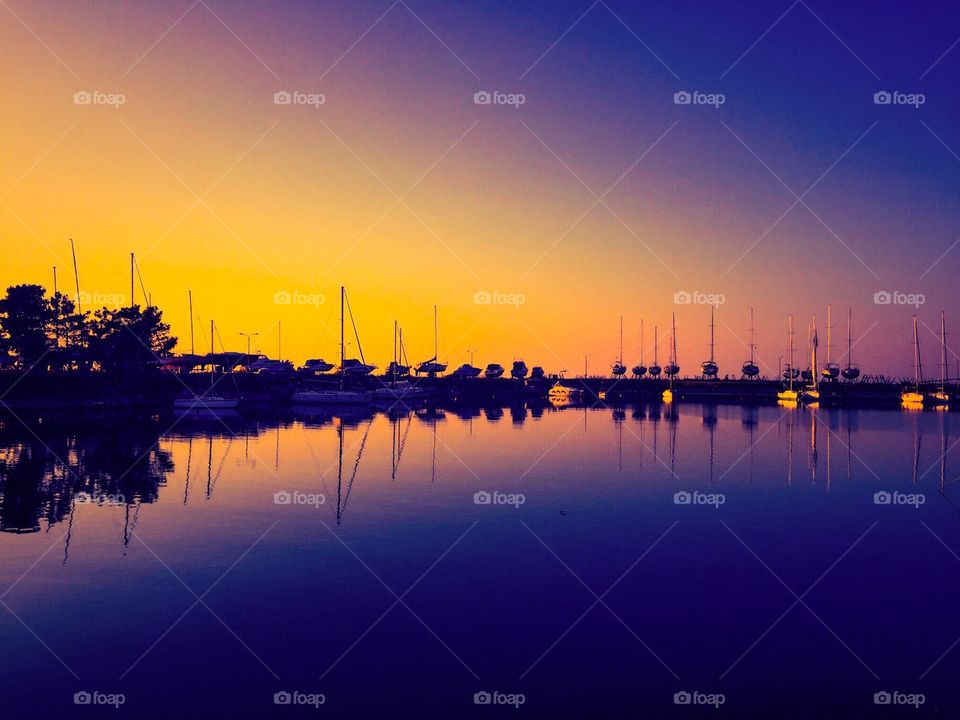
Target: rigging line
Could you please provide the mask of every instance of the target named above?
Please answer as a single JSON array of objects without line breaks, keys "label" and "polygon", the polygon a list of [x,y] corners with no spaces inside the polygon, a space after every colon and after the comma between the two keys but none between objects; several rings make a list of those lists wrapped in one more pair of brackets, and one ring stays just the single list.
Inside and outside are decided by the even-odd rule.
[{"label": "rigging line", "polygon": [[[140,271],[139,264],[134,256],[134,265],[138,279],[139,280],[144,299],[145,306],[149,307],[150,303],[148,299],[148,295]],[[131,298],[131,304],[133,304],[133,298]]]},{"label": "rigging line", "polygon": [[361,345],[357,328],[350,303],[349,299],[345,294],[346,305],[357,344],[361,362],[365,364],[365,360]]}]

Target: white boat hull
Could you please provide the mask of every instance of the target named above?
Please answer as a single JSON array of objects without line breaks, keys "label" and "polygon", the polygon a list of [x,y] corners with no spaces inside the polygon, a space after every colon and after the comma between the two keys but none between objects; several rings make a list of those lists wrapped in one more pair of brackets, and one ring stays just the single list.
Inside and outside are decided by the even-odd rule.
[{"label": "white boat hull", "polygon": [[294,393],[291,397],[291,402],[295,404],[319,404],[324,405],[347,404],[366,404],[368,401],[368,395],[360,392],[344,390],[309,390]]}]

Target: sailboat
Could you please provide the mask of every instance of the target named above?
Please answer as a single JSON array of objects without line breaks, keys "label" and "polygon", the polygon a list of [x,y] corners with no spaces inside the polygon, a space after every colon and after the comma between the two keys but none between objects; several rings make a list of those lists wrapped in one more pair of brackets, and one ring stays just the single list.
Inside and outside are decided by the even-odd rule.
[{"label": "sailboat", "polygon": [[904,405],[910,407],[922,407],[924,400],[924,396],[920,391],[920,385],[922,381],[922,369],[920,353],[917,316],[913,315],[914,342],[915,354],[915,389],[912,391],[906,388],[901,394],[901,400]]},{"label": "sailboat", "polygon": [[400,364],[400,357],[405,356],[402,341],[402,331],[395,320],[394,325],[394,359],[388,367],[387,377],[391,379],[371,392],[371,399],[375,402],[388,402],[394,404],[398,401],[426,398],[428,394],[426,390],[417,386],[406,379],[409,375],[409,366]]},{"label": "sailboat", "polygon": [[644,362],[644,332],[643,319],[641,319],[640,350],[640,364],[633,367],[632,370],[633,375],[637,378],[643,377],[648,372]]},{"label": "sailboat", "polygon": [[433,357],[417,366],[415,371],[418,375],[425,374],[432,377],[443,372],[447,369],[447,363],[442,363],[438,361],[438,330],[437,307],[435,304],[434,309],[434,337],[435,351]]},{"label": "sailboat", "polygon": [[406,352],[403,344],[402,331],[396,319],[394,322],[394,346],[393,359],[387,368],[386,375],[395,381],[399,378],[403,378],[409,375],[410,366],[406,358]]},{"label": "sailboat", "polygon": [[933,400],[942,405],[946,405],[950,403],[952,398],[946,389],[947,377],[947,348],[945,340],[945,325],[944,312],[941,310],[941,348],[942,352],[941,361],[941,377],[939,390],[932,394]]},{"label": "sailboat", "polygon": [[[345,288],[341,286],[341,363],[340,368],[341,376],[344,374],[362,376],[368,375],[378,366],[371,364],[366,364],[363,354],[356,323],[345,292]],[[360,359],[345,359],[344,320],[344,306],[349,314],[358,350],[360,354]]]},{"label": "sailboat", "polygon": [[750,358],[742,364],[742,373],[745,378],[756,378],[760,372],[760,368],[756,365],[754,357],[755,353],[755,340],[754,317],[754,309],[750,307],[751,327]]},{"label": "sailboat", "polygon": [[[347,303],[345,289],[342,285],[340,291],[341,303],[340,326],[340,358],[339,389],[317,389],[303,390],[293,393],[290,401],[297,404],[367,404],[368,396],[362,392],[345,389],[344,384],[345,377],[352,374],[361,375],[368,375],[376,366],[364,364],[362,351],[359,347],[359,338],[357,333],[357,342],[361,355],[361,360],[345,359],[344,317],[344,310]],[[354,322],[353,326],[356,335],[356,326]],[[353,324],[353,317],[351,312],[351,321]]]},{"label": "sailboat", "polygon": [[802,401],[808,405],[814,405],[819,403],[820,399],[819,376],[818,371],[817,358],[818,338],[816,324],[816,317],[814,316],[812,324],[812,330],[810,346],[811,348],[811,365],[809,371],[809,383],[804,389],[801,395]]},{"label": "sailboat", "polygon": [[710,379],[715,379],[718,374],[718,365],[715,360],[714,307],[711,307],[710,336],[710,355],[709,360],[705,361],[701,364],[701,370],[704,377]]},{"label": "sailboat", "polygon": [[840,368],[838,364],[830,361],[832,345],[831,339],[832,335],[832,312],[831,305],[828,303],[827,328],[827,341],[826,362],[824,368],[820,371],[823,378],[830,380],[836,380],[840,373]]},{"label": "sailboat", "polygon": [[201,413],[205,412],[212,413],[218,411],[237,409],[239,399],[235,397],[229,397],[212,392],[218,381],[214,381],[214,370],[213,359],[215,348],[214,344],[215,332],[215,324],[212,318],[210,324],[211,334],[210,377],[210,388],[206,393],[199,395],[192,391],[187,395],[174,399],[173,407],[177,410]]},{"label": "sailboat", "polygon": [[671,350],[668,365],[663,369],[669,378],[669,387],[662,394],[663,401],[668,403],[672,401],[674,396],[673,389],[673,385],[674,377],[680,372],[680,368],[677,362],[677,347],[675,317],[675,312],[672,316]]},{"label": "sailboat", "polygon": [[614,363],[611,370],[613,376],[619,378],[625,375],[627,369],[623,362],[623,317],[621,314],[620,319],[620,350],[618,358]]},{"label": "sailboat", "polygon": [[852,309],[848,307],[848,339],[847,362],[846,366],[841,372],[843,378],[849,381],[857,379],[860,374],[860,367],[852,364]]},{"label": "sailboat", "polygon": [[778,400],[784,403],[796,403],[798,399],[798,393],[794,388],[794,381],[800,374],[794,366],[794,344],[793,315],[790,314],[788,324],[788,355],[789,363],[782,374],[788,381],[788,387],[778,392],[777,396]]},{"label": "sailboat", "polygon": [[647,369],[651,377],[656,378],[660,376],[662,369],[658,361],[658,328],[655,324],[654,333],[654,364]]}]

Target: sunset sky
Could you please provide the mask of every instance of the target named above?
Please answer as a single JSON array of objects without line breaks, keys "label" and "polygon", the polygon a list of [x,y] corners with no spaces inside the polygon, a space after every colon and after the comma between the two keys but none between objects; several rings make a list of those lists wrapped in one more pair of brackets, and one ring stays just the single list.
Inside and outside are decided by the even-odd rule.
[{"label": "sunset sky", "polygon": [[[691,375],[707,355],[709,307],[675,302],[677,292],[723,295],[717,316],[717,352],[722,374],[734,372],[747,355],[750,306],[756,307],[758,357],[771,375],[784,348],[788,312],[795,315],[798,355],[805,354],[807,322],[816,312],[823,351],[827,302],[833,305],[836,345],[845,345],[847,307],[853,307],[854,335],[870,330],[853,351],[865,373],[911,373],[911,314],[919,312],[927,373],[937,373],[939,312],[945,310],[954,350],[960,352],[960,316],[955,299],[960,247],[959,15],[948,5],[881,2],[676,2],[657,8],[626,2],[329,2],[79,2],[0,1],[0,236],[4,251],[0,283],[51,283],[55,265],[61,290],[74,294],[69,237],[77,242],[81,291],[93,297],[129,294],[129,252],[136,252],[146,288],[189,351],[188,289],[194,291],[198,350],[209,348],[208,320],[214,318],[226,349],[243,350],[242,332],[260,332],[253,345],[275,356],[281,320],[286,359],[337,356],[338,286],[347,286],[367,359],[385,367],[392,354],[392,320],[402,323],[411,362],[432,356],[432,306],[439,306],[441,359],[456,367],[476,349],[476,365],[522,358],[553,371],[581,372],[586,352],[593,372],[605,371],[617,355],[619,316],[624,315],[626,363],[639,360],[639,325],[644,318],[650,362],[653,325],[660,325],[663,362],[671,311],[677,313],[680,365]],[[675,92],[723,93],[723,105],[674,104]],[[522,106],[473,103],[479,90],[524,95]],[[876,292],[923,294],[923,305],[876,305]],[[277,91],[323,94],[324,104],[275,104]],[[74,103],[82,91],[122,95],[122,105]],[[880,91],[922,95],[922,104],[875,104]],[[477,304],[477,292],[521,297],[522,304]],[[302,302],[278,305],[285,292]]]}]

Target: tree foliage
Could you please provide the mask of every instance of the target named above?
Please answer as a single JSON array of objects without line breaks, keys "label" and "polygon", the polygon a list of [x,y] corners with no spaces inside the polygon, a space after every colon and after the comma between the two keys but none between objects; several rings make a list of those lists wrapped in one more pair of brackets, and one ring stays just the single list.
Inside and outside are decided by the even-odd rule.
[{"label": "tree foliage", "polygon": [[0,364],[24,370],[36,368],[51,371],[79,370],[134,371],[157,363],[159,359],[170,355],[178,340],[170,334],[170,326],[164,322],[159,308],[134,306],[115,309],[103,308],[90,312],[79,313],[71,300],[60,292],[48,297],[43,286],[26,284],[8,287],[5,297],[0,298]]}]

